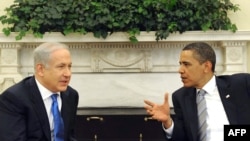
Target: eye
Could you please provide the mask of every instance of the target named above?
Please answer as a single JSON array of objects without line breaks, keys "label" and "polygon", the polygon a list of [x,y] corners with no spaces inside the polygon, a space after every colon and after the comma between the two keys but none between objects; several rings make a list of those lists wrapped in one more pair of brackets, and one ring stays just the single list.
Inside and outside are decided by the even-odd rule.
[{"label": "eye", "polygon": [[59,68],[61,69],[65,67],[64,65],[60,65],[56,67]]},{"label": "eye", "polygon": [[191,64],[187,62],[181,62],[180,65],[186,66],[190,66]]}]

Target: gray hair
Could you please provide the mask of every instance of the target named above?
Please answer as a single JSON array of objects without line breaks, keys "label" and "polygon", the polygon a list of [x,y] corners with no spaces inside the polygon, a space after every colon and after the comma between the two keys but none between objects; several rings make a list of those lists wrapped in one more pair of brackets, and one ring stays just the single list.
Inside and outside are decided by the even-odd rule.
[{"label": "gray hair", "polygon": [[69,48],[66,44],[55,42],[46,42],[41,44],[37,47],[36,48],[33,53],[34,61],[34,67],[38,64],[42,64],[46,67],[50,67],[48,65],[48,61],[49,63],[51,53],[52,53],[57,50],[60,49],[65,49],[69,50]]}]

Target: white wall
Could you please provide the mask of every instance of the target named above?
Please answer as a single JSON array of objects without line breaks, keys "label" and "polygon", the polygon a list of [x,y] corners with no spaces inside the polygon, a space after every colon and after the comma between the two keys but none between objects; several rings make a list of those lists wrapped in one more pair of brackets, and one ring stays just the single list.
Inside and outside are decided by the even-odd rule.
[{"label": "white wall", "polygon": [[231,0],[233,3],[241,5],[240,6],[240,11],[238,11],[234,13],[229,13],[229,16],[233,23],[235,23],[237,26],[239,31],[250,31],[250,7],[249,9],[250,4],[250,0]]}]

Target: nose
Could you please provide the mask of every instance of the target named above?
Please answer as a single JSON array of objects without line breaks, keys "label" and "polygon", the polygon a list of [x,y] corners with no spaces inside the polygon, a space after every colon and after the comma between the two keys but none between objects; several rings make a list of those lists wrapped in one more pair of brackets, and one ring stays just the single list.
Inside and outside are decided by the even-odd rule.
[{"label": "nose", "polygon": [[66,68],[63,74],[63,75],[67,77],[71,76],[71,68]]},{"label": "nose", "polygon": [[178,71],[180,74],[184,73],[184,69],[183,69],[182,65],[180,65]]}]

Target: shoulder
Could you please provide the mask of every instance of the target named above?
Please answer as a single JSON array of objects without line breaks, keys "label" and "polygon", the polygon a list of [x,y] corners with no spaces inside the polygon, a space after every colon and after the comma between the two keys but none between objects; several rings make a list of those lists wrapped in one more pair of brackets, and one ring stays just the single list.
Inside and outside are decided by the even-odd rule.
[{"label": "shoulder", "polygon": [[177,97],[181,98],[186,96],[191,93],[197,93],[195,92],[196,90],[196,89],[192,87],[182,87],[173,92],[173,97]]},{"label": "shoulder", "polygon": [[0,105],[8,105],[6,106],[8,109],[12,109],[14,111],[18,111],[23,109],[29,105],[30,105],[30,94],[31,94],[29,82],[32,77],[28,77],[11,86],[3,92],[0,96]]},{"label": "shoulder", "polygon": [[66,94],[63,94],[69,97],[74,97],[74,99],[79,99],[79,95],[77,90],[70,86],[69,85],[67,89],[64,93]]},{"label": "shoulder", "polygon": [[67,91],[71,93],[74,93],[78,95],[78,91],[72,87],[70,86],[68,86]]},{"label": "shoulder", "polygon": [[33,83],[31,82],[35,82],[34,79],[34,77],[30,76],[28,77],[27,77],[13,85],[6,89],[2,94],[4,95],[6,93],[16,95],[20,95],[20,93],[28,93],[25,91],[29,91],[30,87],[36,83],[31,84]]},{"label": "shoulder", "polygon": [[194,88],[182,87],[178,89],[173,93],[183,93],[191,90],[192,89]]},{"label": "shoulder", "polygon": [[216,79],[220,80],[231,81],[231,80],[238,81],[246,80],[250,80],[250,74],[248,73],[234,73],[236,74],[226,75],[222,75],[216,76]]},{"label": "shoulder", "polygon": [[248,73],[234,73],[236,74],[228,75],[224,75],[216,76],[216,79],[217,85],[223,86],[223,83],[226,87],[226,85],[229,86],[238,86],[236,87],[241,86],[250,85],[250,74]]}]

